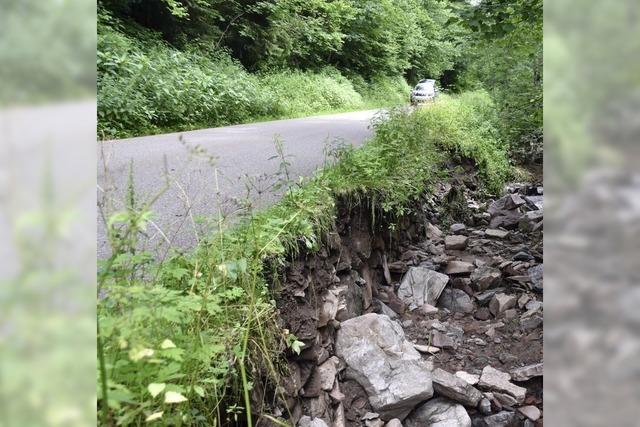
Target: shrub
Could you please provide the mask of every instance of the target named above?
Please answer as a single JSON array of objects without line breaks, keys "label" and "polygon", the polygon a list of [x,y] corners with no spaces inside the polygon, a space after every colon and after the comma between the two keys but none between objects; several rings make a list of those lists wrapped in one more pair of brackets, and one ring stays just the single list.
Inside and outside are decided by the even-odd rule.
[{"label": "shrub", "polygon": [[285,70],[250,74],[224,51],[208,51],[194,45],[181,51],[171,47],[146,29],[134,38],[101,23],[98,42],[98,133],[107,137],[120,137],[166,130],[178,130],[200,126],[207,127],[239,123],[259,119],[291,117],[316,113],[398,104],[406,101],[408,87],[402,78],[379,77],[368,83],[357,78],[358,91],[352,81],[333,68],[327,67],[319,71]]}]

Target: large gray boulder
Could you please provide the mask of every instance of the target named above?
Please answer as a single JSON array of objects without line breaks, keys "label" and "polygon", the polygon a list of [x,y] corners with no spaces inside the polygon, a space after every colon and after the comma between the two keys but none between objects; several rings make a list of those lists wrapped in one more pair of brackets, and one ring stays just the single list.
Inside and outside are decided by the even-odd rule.
[{"label": "large gray boulder", "polygon": [[425,303],[435,306],[442,291],[449,280],[449,276],[424,267],[412,267],[407,272],[403,278],[396,295],[409,306],[410,311],[422,307]]},{"label": "large gray boulder", "polygon": [[385,420],[395,418],[404,419],[415,406],[431,397],[433,393],[431,373],[428,366],[411,342],[406,339],[402,327],[387,316],[371,313],[342,322],[336,338],[336,354],[346,362],[347,368],[345,373],[346,377],[359,383],[366,391],[373,409]]},{"label": "large gray boulder", "polygon": [[471,420],[463,406],[442,398],[437,398],[431,400],[420,406],[404,421],[404,427],[471,427]]}]

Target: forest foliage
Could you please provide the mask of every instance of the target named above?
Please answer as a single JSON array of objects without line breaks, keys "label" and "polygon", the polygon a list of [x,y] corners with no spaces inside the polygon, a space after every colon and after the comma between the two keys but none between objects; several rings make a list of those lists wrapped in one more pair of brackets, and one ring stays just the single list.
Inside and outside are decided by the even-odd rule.
[{"label": "forest foliage", "polygon": [[98,4],[98,77],[99,133],[101,137],[116,137],[228,124],[272,118],[294,117],[316,113],[399,105],[408,101],[409,87],[422,78],[437,78],[444,89],[454,91],[486,89],[494,99],[501,118],[500,131],[503,142],[509,146],[512,157],[519,161],[540,160],[542,138],[542,0],[484,0],[476,4],[461,0],[101,0]]}]

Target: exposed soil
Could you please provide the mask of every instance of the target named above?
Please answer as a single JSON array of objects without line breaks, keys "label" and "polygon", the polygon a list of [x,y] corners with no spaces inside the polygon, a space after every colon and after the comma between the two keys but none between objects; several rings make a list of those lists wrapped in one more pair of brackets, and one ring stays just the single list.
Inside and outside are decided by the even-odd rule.
[{"label": "exposed soil", "polygon": [[[469,167],[464,167],[460,177],[453,180],[454,185],[439,185],[416,202],[411,213],[400,219],[387,218],[378,211],[373,222],[371,206],[366,199],[355,205],[345,201],[341,202],[334,230],[327,235],[320,251],[316,253],[303,253],[285,267],[273,281],[278,284],[277,302],[284,327],[306,344],[300,355],[287,354],[292,377],[287,387],[290,397],[286,406],[276,409],[294,425],[302,415],[323,419],[330,426],[365,426],[363,415],[372,411],[366,392],[358,384],[339,375],[332,389],[322,389],[318,367],[335,354],[334,338],[341,321],[370,312],[381,312],[382,304],[399,314],[397,321],[402,324],[407,338],[417,344],[434,346],[434,330],[454,337],[452,346],[443,346],[434,354],[422,355],[431,363],[452,373],[460,370],[478,375],[487,364],[506,373],[518,367],[543,361],[541,310],[531,317],[540,316],[540,322],[523,319],[526,302],[542,301],[542,283],[533,286],[526,271],[542,262],[542,228],[523,231],[512,227],[507,237],[497,238],[483,235],[493,218],[486,212],[491,201],[481,201],[474,191],[477,187],[475,178]],[[409,311],[396,295],[398,285],[407,269],[412,266],[423,266],[443,272],[450,260],[468,261],[478,267],[486,265],[500,270],[500,280],[482,293],[471,287],[469,275],[450,275],[449,287],[463,290],[473,301],[473,310],[466,313],[441,307],[436,313],[428,314],[419,309]],[[441,237],[430,236],[431,224],[436,225],[445,234],[453,221],[466,223],[466,229],[459,233],[469,238],[464,250],[446,250]],[[507,313],[495,316],[486,308],[491,298],[481,295],[487,292],[500,292],[517,297],[519,303]],[[539,377],[517,385],[528,388],[526,404],[540,405],[542,400],[542,381]],[[537,187],[520,186],[512,189],[525,195]],[[473,408],[468,414],[479,416]]]}]

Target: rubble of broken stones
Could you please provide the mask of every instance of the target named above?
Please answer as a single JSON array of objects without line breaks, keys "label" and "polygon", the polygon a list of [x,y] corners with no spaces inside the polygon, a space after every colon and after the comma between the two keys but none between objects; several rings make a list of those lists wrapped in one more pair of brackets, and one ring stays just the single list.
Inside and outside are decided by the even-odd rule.
[{"label": "rubble of broken stones", "polygon": [[[474,212],[467,223],[452,224],[446,232],[432,222],[425,222],[418,231],[424,238],[392,250],[368,233],[362,223],[340,233],[349,238],[348,242],[338,240],[316,261],[317,265],[290,274],[303,289],[289,309],[308,314],[295,318],[294,333],[306,343],[298,360],[291,361],[292,381],[288,384],[290,421],[299,426],[330,427],[365,426],[369,427],[470,426],[542,426],[542,380],[543,266],[542,261],[543,191],[540,186],[512,185],[503,198],[481,205],[471,200],[468,205]],[[321,276],[324,283],[317,298],[309,298],[309,291]]]}]

